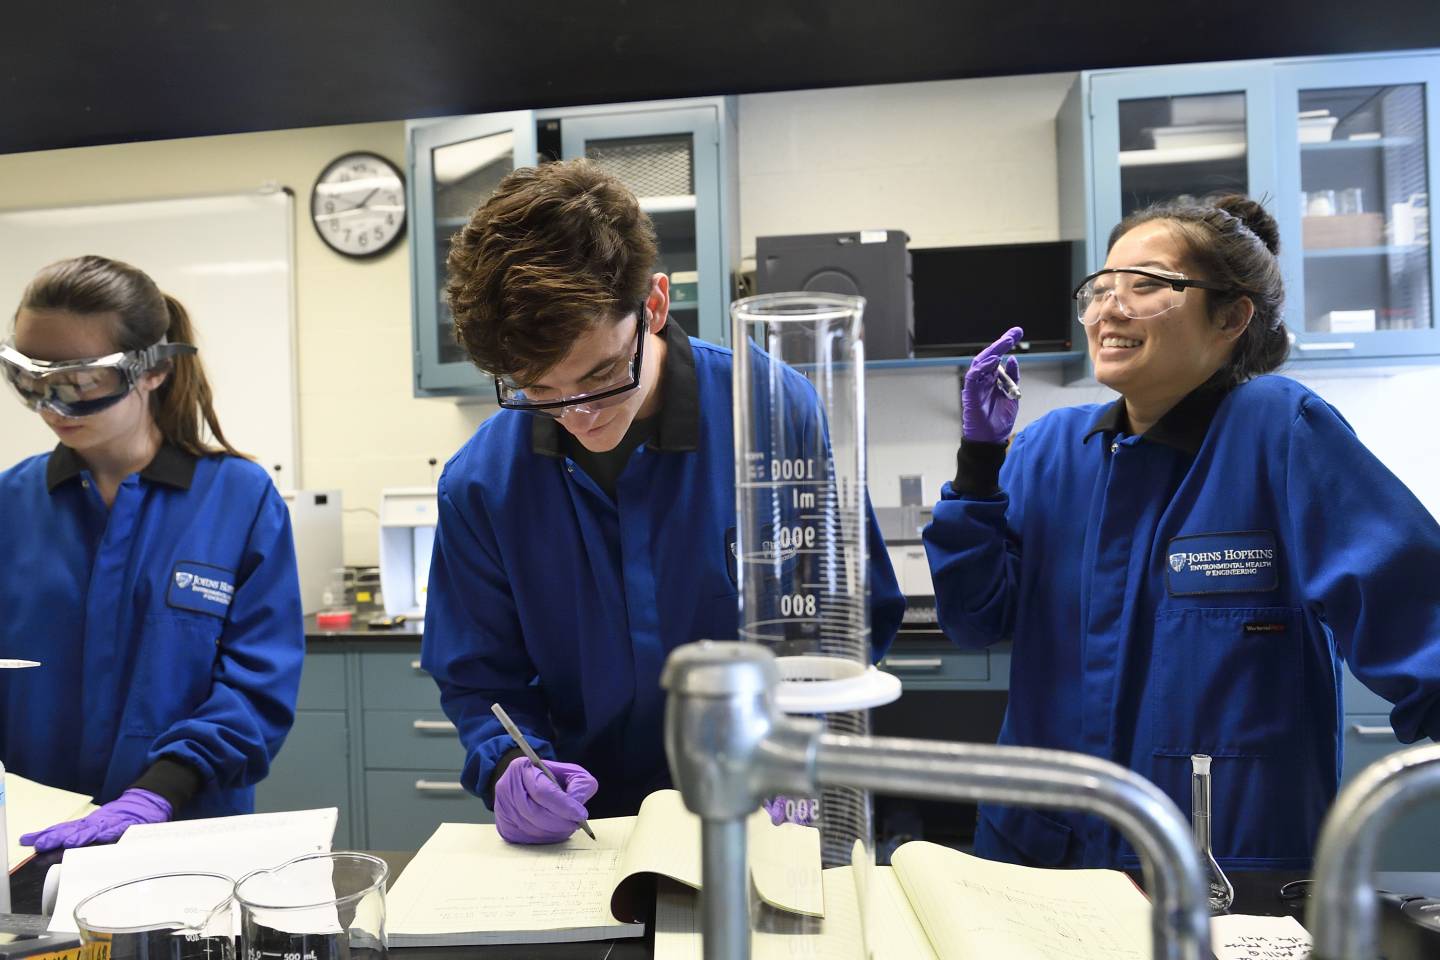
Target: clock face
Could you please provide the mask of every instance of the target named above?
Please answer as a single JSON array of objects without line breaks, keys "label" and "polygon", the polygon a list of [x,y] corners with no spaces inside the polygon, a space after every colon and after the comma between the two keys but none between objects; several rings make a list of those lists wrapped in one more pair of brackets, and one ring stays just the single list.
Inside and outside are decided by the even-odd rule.
[{"label": "clock face", "polygon": [[336,251],[354,257],[374,256],[388,249],[402,234],[405,226],[406,202],[404,184],[400,172],[385,159],[372,153],[359,152],[342,156],[328,165],[317,180],[311,195],[312,220],[321,238]]}]

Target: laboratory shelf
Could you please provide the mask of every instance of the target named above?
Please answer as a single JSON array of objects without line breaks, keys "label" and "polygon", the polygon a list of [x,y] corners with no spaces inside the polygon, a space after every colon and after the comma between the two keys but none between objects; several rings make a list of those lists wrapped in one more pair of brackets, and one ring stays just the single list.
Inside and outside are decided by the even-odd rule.
[{"label": "laboratory shelf", "polygon": [[[955,357],[923,357],[903,359],[868,360],[865,367],[871,370],[900,370],[924,368],[967,367],[974,358],[973,356],[957,356]],[[1083,360],[1087,355],[1085,351],[1064,351],[1032,354],[1015,354],[1017,361],[1023,366],[1061,365]]]},{"label": "laboratory shelf", "polygon": [[1404,256],[1423,252],[1428,249],[1428,244],[1397,245],[1379,246],[1311,249],[1304,250],[1304,258],[1309,259],[1321,259],[1355,257],[1392,256]]},{"label": "laboratory shelf", "polygon": [[1348,139],[1316,142],[1302,142],[1298,146],[1302,153],[1382,148],[1395,148],[1415,145],[1417,139],[1410,137],[1382,137],[1372,139],[1352,140]]}]

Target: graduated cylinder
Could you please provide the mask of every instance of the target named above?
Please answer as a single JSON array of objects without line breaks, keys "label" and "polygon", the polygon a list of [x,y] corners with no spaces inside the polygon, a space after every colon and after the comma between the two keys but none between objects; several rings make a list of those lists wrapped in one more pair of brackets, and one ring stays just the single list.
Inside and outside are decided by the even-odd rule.
[{"label": "graduated cylinder", "polygon": [[[820,716],[833,733],[868,734],[868,708],[893,700],[899,693],[899,681],[871,667],[866,512],[863,298],[809,293],[786,293],[747,298],[732,304],[738,524],[736,550],[740,597],[740,638],[767,647],[776,655],[783,680],[776,702],[787,713]],[[772,797],[772,814],[820,827],[826,863],[849,863],[856,839],[873,848],[869,796],[863,791],[841,788],[817,797]]]}]

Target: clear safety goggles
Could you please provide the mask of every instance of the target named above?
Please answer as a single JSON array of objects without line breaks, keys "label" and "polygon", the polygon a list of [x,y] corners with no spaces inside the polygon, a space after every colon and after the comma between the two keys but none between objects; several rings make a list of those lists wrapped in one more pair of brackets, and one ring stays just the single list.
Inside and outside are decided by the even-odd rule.
[{"label": "clear safety goggles", "polygon": [[495,377],[497,397],[500,407],[561,418],[569,411],[586,414],[624,403],[629,393],[638,387],[645,343],[645,314],[643,303],[637,310],[636,348],[632,358],[618,361],[614,366],[593,372],[581,386],[587,387],[580,392],[566,394],[554,388],[532,385],[522,385],[507,377]]},{"label": "clear safety goggles", "polygon": [[1078,318],[1085,326],[1092,326],[1098,322],[1104,310],[1106,301],[1113,297],[1121,313],[1130,319],[1146,319],[1161,315],[1177,308],[1184,303],[1187,289],[1192,287],[1209,290],[1229,292],[1235,288],[1217,282],[1190,279],[1183,274],[1154,268],[1121,267],[1103,269],[1085,278],[1071,294],[1077,305]]},{"label": "clear safety goggles", "polygon": [[34,360],[17,350],[11,340],[0,345],[0,368],[23,404],[34,410],[49,409],[66,418],[78,418],[92,415],[112,406],[128,395],[143,374],[156,368],[171,357],[196,353],[195,345],[162,341],[148,348],[115,353],[97,358],[57,361]]}]

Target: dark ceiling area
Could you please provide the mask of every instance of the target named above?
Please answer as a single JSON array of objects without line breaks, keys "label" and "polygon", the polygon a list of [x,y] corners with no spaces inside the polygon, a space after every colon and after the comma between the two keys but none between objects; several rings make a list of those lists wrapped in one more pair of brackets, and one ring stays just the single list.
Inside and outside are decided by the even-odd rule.
[{"label": "dark ceiling area", "polygon": [[0,56],[0,153],[93,144],[589,103],[1172,63],[1383,51],[1440,46],[1440,0],[1244,0],[1081,0],[805,0],[545,2],[471,0],[253,0],[243,3],[187,0],[65,3],[26,0],[6,4]]}]

